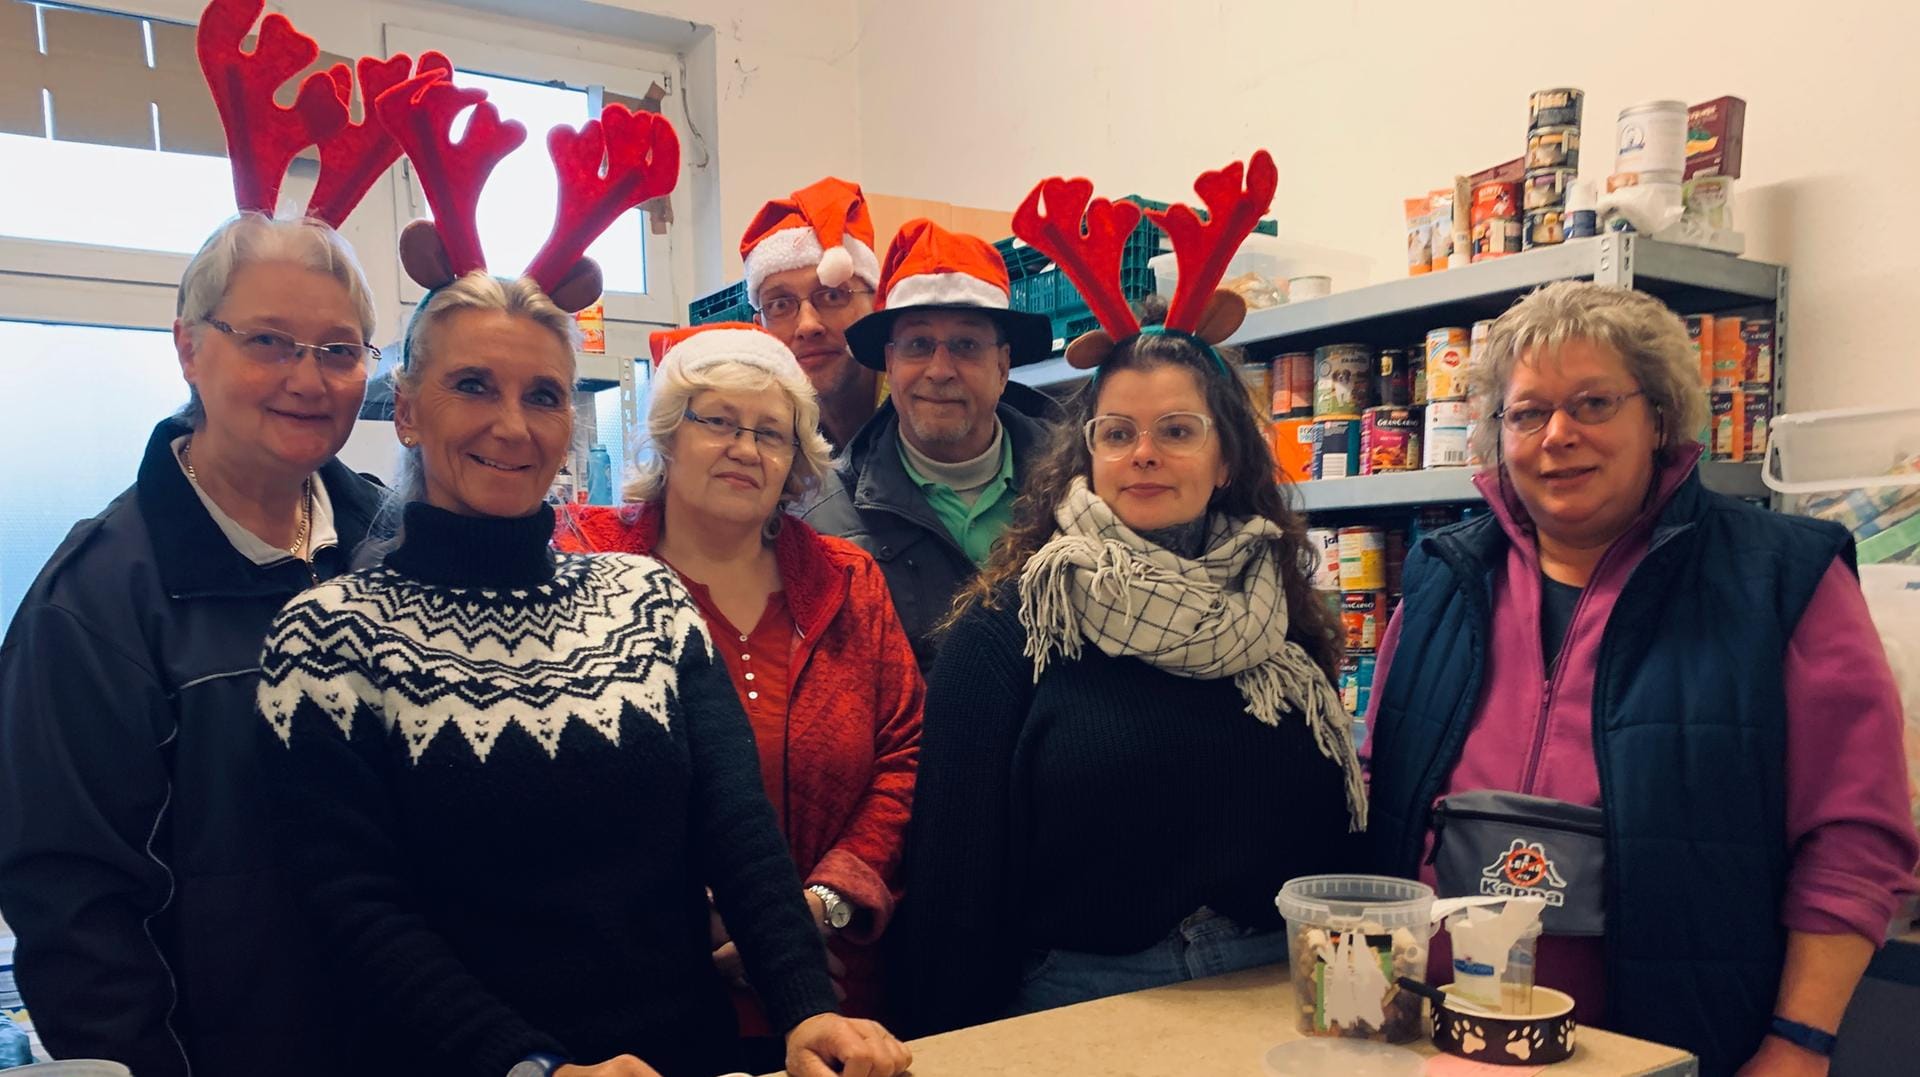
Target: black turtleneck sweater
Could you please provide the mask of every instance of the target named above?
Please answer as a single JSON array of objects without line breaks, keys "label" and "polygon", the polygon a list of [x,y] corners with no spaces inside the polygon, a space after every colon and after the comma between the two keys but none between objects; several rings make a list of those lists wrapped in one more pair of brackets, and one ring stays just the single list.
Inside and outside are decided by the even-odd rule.
[{"label": "black turtleneck sweater", "polygon": [[464,517],[416,503],[406,513],[405,541],[380,567],[347,575],[304,593],[279,615],[267,640],[257,703],[273,738],[288,855],[323,943],[357,989],[372,1028],[359,1072],[499,1077],[535,1051],[590,1064],[630,1052],[667,1074],[707,1076],[732,1067],[736,1031],[731,1007],[710,958],[706,889],[710,887],[770,1015],[782,1030],[834,1006],[821,945],[762,788],[751,730],[695,607],[672,572],[652,559],[623,555],[555,558],[550,509],[519,519]]}]

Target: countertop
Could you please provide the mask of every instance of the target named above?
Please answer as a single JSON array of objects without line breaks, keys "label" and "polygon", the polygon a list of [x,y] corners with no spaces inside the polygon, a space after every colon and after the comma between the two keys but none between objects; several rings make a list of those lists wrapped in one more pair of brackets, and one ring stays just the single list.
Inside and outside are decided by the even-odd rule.
[{"label": "countertop", "polygon": [[[1290,1018],[1295,1011],[1285,966],[1275,966],[1098,1000],[913,1041],[913,1077],[1194,1077],[1264,1076],[1264,1053],[1275,1044],[1300,1037]],[[1688,1052],[1582,1027],[1573,1058],[1546,1070],[1546,1077],[1691,1077],[1697,1070],[1696,1060]],[[1529,1074],[1529,1068],[1478,1067],[1460,1072]],[[1425,1056],[1437,1053],[1424,1039],[1408,1046]]]}]

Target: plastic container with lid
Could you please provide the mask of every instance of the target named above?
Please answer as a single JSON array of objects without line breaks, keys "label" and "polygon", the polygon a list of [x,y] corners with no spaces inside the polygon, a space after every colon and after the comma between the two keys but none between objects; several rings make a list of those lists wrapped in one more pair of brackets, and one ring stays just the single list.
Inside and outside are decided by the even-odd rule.
[{"label": "plastic container with lid", "polygon": [[1412,1042],[1423,1034],[1423,1000],[1396,985],[1402,975],[1425,983],[1434,893],[1420,882],[1380,876],[1322,875],[1290,880],[1276,898],[1276,908],[1286,920],[1299,1031],[1310,1036],[1338,1036],[1396,1043]]}]

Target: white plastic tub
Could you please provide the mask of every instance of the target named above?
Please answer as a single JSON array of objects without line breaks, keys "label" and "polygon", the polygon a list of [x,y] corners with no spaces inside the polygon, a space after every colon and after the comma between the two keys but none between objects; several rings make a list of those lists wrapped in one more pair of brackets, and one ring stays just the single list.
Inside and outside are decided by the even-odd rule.
[{"label": "white plastic tub", "polygon": [[1860,563],[1920,564],[1920,408],[1861,408],[1780,415],[1771,420],[1763,482],[1782,495],[1786,511],[1841,522],[1854,532]]}]

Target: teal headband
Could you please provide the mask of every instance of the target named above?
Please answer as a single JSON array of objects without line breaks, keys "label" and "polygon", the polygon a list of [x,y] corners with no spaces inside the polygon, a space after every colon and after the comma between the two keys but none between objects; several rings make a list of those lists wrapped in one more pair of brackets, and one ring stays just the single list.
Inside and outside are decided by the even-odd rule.
[{"label": "teal headband", "polygon": [[[1183,339],[1197,346],[1211,359],[1221,374],[1230,377],[1230,373],[1223,359],[1211,343],[1192,333],[1179,329],[1169,328],[1163,325],[1151,325],[1140,329],[1137,336],[1156,335],[1172,336]],[[1104,364],[1096,368],[1091,380],[1091,384],[1097,384],[1101,371],[1105,368]]]}]

